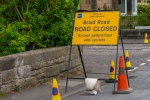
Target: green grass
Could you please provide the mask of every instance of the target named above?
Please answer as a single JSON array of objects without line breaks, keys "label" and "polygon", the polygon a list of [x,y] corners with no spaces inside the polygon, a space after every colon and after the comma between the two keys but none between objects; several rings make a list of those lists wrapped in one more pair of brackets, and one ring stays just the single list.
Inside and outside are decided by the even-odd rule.
[{"label": "green grass", "polygon": [[3,98],[7,96],[7,93],[3,91],[0,91],[0,98]]}]

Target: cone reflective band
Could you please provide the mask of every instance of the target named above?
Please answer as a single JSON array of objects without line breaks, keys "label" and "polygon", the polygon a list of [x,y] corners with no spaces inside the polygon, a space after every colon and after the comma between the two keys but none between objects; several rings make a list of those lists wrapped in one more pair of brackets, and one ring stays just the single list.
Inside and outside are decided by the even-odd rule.
[{"label": "cone reflective band", "polygon": [[61,100],[60,93],[56,79],[57,78],[53,78],[52,91],[52,100]]},{"label": "cone reflective band", "polygon": [[148,43],[148,37],[146,32],[145,34],[144,43]]},{"label": "cone reflective band", "polygon": [[125,70],[126,69],[123,68],[119,69],[119,74],[125,74]]},{"label": "cone reflective band", "polygon": [[53,96],[57,96],[58,94],[58,88],[57,87],[53,87],[52,90],[52,94]]}]

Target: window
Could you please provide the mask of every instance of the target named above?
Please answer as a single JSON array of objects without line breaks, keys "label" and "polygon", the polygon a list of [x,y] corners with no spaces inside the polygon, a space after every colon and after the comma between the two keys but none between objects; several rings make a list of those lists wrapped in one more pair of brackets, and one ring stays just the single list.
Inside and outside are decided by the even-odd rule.
[{"label": "window", "polygon": [[132,12],[133,14],[137,14],[137,9],[136,4],[137,6],[137,0],[132,0]]},{"label": "window", "polygon": [[118,0],[118,9],[119,9],[121,14],[126,14],[126,6],[127,8],[126,1],[128,0]]}]

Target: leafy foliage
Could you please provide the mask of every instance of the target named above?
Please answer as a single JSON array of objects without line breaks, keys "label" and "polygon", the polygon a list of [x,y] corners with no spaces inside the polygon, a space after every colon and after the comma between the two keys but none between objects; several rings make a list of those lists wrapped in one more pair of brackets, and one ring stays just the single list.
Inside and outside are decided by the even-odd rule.
[{"label": "leafy foliage", "polygon": [[1,44],[0,51],[0,56],[3,56],[11,54],[16,53],[22,52],[26,50],[30,50],[49,47],[60,46],[66,45],[70,44],[70,39],[72,31],[72,25],[74,13],[77,9],[80,2],[80,0],[3,0],[1,1],[0,2],[0,46]]},{"label": "leafy foliage", "polygon": [[150,4],[138,3],[137,7],[138,11],[137,21],[138,25],[145,26],[149,26],[150,24]]}]

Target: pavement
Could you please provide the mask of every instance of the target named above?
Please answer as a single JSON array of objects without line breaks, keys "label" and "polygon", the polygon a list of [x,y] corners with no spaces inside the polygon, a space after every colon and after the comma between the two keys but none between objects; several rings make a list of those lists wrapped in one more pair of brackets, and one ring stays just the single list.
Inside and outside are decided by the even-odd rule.
[{"label": "pavement", "polygon": [[[84,46],[83,51],[83,59],[85,67],[87,72],[91,72],[89,73],[87,73],[87,77],[92,78],[108,79],[110,67],[110,60],[114,59],[115,61],[116,59],[117,47],[115,46]],[[13,93],[8,95],[4,98],[1,98],[0,100],[51,100],[52,96],[52,84],[50,83],[48,84],[43,84],[39,86],[24,90],[22,90],[19,92]],[[85,86],[84,79],[69,79],[68,82],[68,87],[67,92],[65,92],[66,86],[66,79],[59,79],[61,80],[57,80],[62,100],[71,100],[76,97],[77,97],[85,92]],[[134,67],[138,67],[143,61],[150,58],[149,53],[150,55],[150,48],[149,44],[141,44],[139,43],[142,43],[142,39],[140,42],[138,39],[139,44],[135,44],[132,44],[131,41],[136,42],[135,40],[130,40],[132,41],[126,40],[126,43],[128,44],[124,44],[124,46],[125,50],[129,50],[130,59],[131,63],[134,62],[133,65]],[[118,51],[118,56],[123,55],[123,50],[121,44],[119,44]],[[80,78],[84,78],[84,74],[75,76],[74,77]],[[100,83],[102,85],[106,85],[105,81],[101,80]],[[99,73],[97,74],[92,74],[94,73]]]}]

